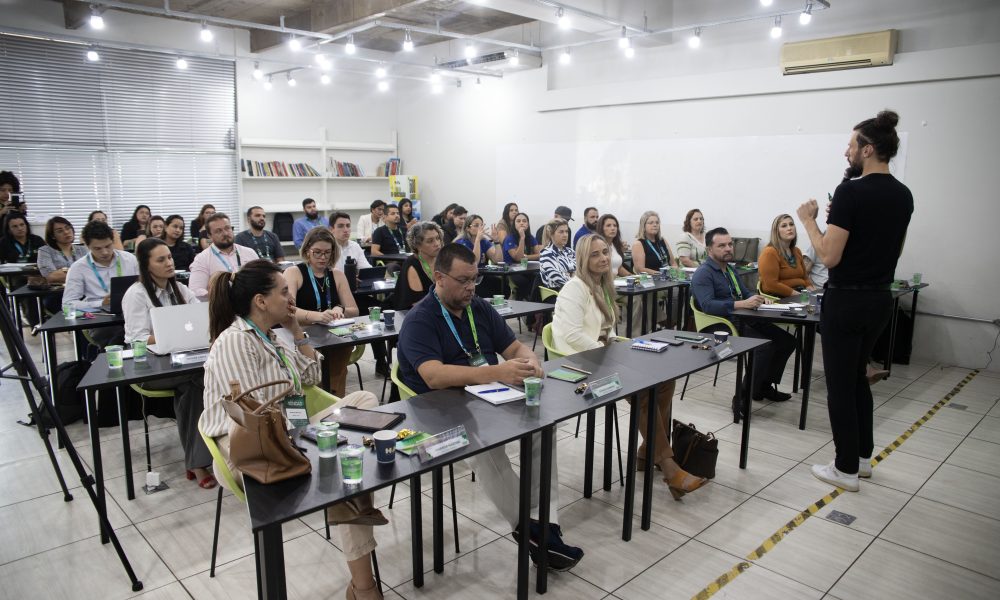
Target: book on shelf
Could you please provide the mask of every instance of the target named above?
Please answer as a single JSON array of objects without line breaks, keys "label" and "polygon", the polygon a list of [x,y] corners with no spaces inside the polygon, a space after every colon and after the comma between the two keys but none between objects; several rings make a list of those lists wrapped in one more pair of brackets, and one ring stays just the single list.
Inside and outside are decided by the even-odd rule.
[{"label": "book on shelf", "polygon": [[379,164],[377,171],[377,176],[382,177],[392,176],[400,174],[402,172],[401,163],[401,159],[395,157],[389,159],[387,162]]},{"label": "book on shelf", "polygon": [[241,167],[241,171],[245,177],[321,177],[320,173],[307,163],[287,163],[280,161],[256,161],[248,159],[241,159],[240,163]]},{"label": "book on shelf", "polygon": [[331,176],[342,177],[365,177],[364,169],[359,164],[342,161],[339,161],[332,158],[330,160],[330,170]]}]

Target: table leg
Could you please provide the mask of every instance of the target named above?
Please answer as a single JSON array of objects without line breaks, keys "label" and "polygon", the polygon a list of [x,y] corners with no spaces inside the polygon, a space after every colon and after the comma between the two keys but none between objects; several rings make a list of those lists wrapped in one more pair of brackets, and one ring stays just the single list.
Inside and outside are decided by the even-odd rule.
[{"label": "table leg", "polygon": [[432,525],[433,529],[432,533],[433,545],[433,568],[435,573],[443,573],[444,556],[443,545],[443,470],[439,467],[432,470]]},{"label": "table leg", "polygon": [[[540,544],[542,548],[546,547],[550,516],[552,468],[552,455],[554,426],[549,426],[541,430],[541,451],[539,481],[538,519],[541,536]],[[541,552],[539,557],[542,563],[537,568],[536,592],[540,594],[547,593],[547,552]]]},{"label": "table leg", "polygon": [[633,302],[634,296],[630,294],[627,296],[626,327],[626,336],[630,338],[632,337],[632,329],[633,325],[632,320]]},{"label": "table leg", "polygon": [[127,411],[120,396],[120,388],[116,387],[115,390],[117,407],[118,411],[122,441],[123,456],[125,464],[127,499],[134,501],[135,497],[131,454]]},{"label": "table leg", "polygon": [[743,394],[743,406],[744,418],[743,418],[740,455],[740,468],[745,469],[747,464],[748,454],[749,435],[752,391],[754,387],[753,363],[755,359],[752,351],[746,354],[747,363],[746,367],[749,384],[747,388],[748,393]]},{"label": "table leg", "polygon": [[286,600],[287,596],[282,534],[282,527],[280,523],[263,528],[255,533],[256,563],[257,576],[259,581],[258,588],[261,599],[272,600]]},{"label": "table leg", "polygon": [[411,548],[414,586],[419,588],[424,586],[423,557],[422,534],[422,516],[420,475],[415,475],[409,479],[410,488],[411,514]]},{"label": "table leg", "polygon": [[630,416],[627,447],[625,494],[623,529],[622,537],[623,541],[630,541],[632,536],[632,524],[634,509],[636,474],[637,430],[637,419],[638,395],[633,395]]},{"label": "table leg", "polygon": [[613,452],[614,448],[613,439],[614,417],[614,405],[609,404],[605,406],[605,421],[604,444],[603,489],[610,492],[612,486],[613,464]]},{"label": "table leg", "polygon": [[[528,434],[521,437],[520,442],[520,471],[519,494],[519,528],[520,532],[517,557],[517,600],[527,600],[529,591],[529,552],[531,491],[532,445],[532,435]],[[545,548],[546,531],[542,530],[539,542],[542,548]],[[539,569],[548,567],[540,565]],[[539,554],[545,554],[544,550]]]},{"label": "table leg", "polygon": [[744,403],[744,387],[742,384],[744,373],[744,356],[740,355],[737,360],[736,385],[734,399],[732,407],[733,411],[734,423],[741,423],[740,415],[743,409]]},{"label": "table leg", "polygon": [[[667,288],[665,295],[665,308],[667,319],[668,324],[675,327],[677,322],[673,319],[673,288]],[[679,316],[678,319],[679,322]]]},{"label": "table leg", "polygon": [[108,532],[104,528],[104,518],[107,514],[106,510],[105,487],[103,476],[103,469],[100,445],[100,441],[95,392],[89,390],[86,395],[89,428],[91,438],[93,458],[93,474],[96,486],[97,506],[99,513],[99,530],[101,534],[101,541],[104,545],[109,542]]},{"label": "table leg", "polygon": [[801,356],[802,327],[797,325],[795,334],[796,344],[796,349],[794,355],[793,380],[792,393],[798,393],[800,382]]},{"label": "table leg", "polygon": [[590,410],[587,414],[585,447],[584,484],[584,497],[589,499],[592,495],[593,463],[594,458],[595,428],[595,414],[594,410]]},{"label": "table leg", "polygon": [[55,332],[46,331],[43,337],[44,350],[47,357],[46,362],[46,372],[49,383],[51,395],[52,406],[55,407],[58,393],[55,374],[57,366]]},{"label": "table leg", "polygon": [[655,423],[657,422],[656,389],[653,387],[648,390],[647,428],[645,434],[645,442],[646,446],[645,459],[647,467],[647,471],[644,479],[641,527],[644,531],[650,530],[651,522],[652,489],[655,472],[654,462],[655,430]]},{"label": "table leg", "polygon": [[[641,301],[642,306],[641,313],[641,334],[644,335],[649,331],[647,325],[647,312],[649,304],[649,298],[650,294],[643,294]],[[655,299],[653,303],[655,307]],[[653,295],[655,296],[655,292]]]},{"label": "table leg", "polygon": [[813,363],[816,328],[816,324],[809,324],[804,327],[804,334],[802,348],[802,402],[799,425],[800,430],[805,430],[811,383],[811,378]]},{"label": "table leg", "polygon": [[883,368],[888,372],[885,378],[891,377],[892,362],[894,351],[894,343],[897,324],[897,318],[899,303],[900,302],[899,297],[894,297],[893,302],[890,324],[888,346],[887,354]]}]

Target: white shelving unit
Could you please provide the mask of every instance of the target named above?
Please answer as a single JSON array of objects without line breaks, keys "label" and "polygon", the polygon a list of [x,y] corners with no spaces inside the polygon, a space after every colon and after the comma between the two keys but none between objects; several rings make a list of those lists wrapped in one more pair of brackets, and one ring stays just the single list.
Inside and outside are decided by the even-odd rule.
[{"label": "white shelving unit", "polygon": [[287,163],[306,163],[325,175],[302,177],[257,177],[240,174],[241,213],[251,206],[259,205],[267,211],[269,219],[276,212],[291,212],[296,219],[302,215],[301,201],[305,198],[313,198],[324,215],[336,209],[351,213],[355,225],[358,218],[367,212],[371,202],[376,199],[389,200],[389,178],[370,175],[359,177],[343,177],[330,174],[329,159],[358,164],[367,173],[375,173],[379,164],[398,156],[397,135],[393,130],[387,143],[360,142],[328,140],[326,128],[320,128],[316,140],[304,140],[257,138],[240,138],[238,149],[239,158],[260,161],[279,161]]}]

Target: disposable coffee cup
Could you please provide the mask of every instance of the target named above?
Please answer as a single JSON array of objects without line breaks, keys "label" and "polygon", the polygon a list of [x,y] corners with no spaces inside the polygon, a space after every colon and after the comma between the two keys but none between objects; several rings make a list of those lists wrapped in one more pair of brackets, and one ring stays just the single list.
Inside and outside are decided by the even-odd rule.
[{"label": "disposable coffee cup", "polygon": [[637,282],[637,278],[634,276],[627,276],[626,279],[626,286],[628,290],[634,290],[636,286]]},{"label": "disposable coffee cup", "polygon": [[385,310],[382,314],[384,322],[386,329],[394,329],[394,319],[395,311],[391,309]]},{"label": "disposable coffee cup", "polygon": [[377,461],[384,464],[393,463],[395,459],[397,432],[394,430],[380,430],[373,434]]},{"label": "disposable coffee cup", "polygon": [[722,330],[713,332],[714,337],[717,344],[725,344],[728,340],[730,332]]}]

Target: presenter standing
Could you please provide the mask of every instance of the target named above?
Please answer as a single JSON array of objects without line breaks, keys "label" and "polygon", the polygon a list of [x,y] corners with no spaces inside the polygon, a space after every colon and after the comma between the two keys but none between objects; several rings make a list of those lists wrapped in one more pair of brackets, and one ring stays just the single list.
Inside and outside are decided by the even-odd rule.
[{"label": "presenter standing", "polygon": [[871,457],[874,449],[873,432],[873,401],[869,383],[865,376],[867,360],[875,343],[891,316],[892,304],[890,288],[913,209],[913,198],[910,190],[890,173],[889,162],[897,153],[899,144],[896,128],[899,118],[894,111],[884,110],[854,126],[845,155],[849,163],[844,182],[838,186],[832,199],[825,233],[821,233],[817,224],[818,205],[814,198],[802,204],[797,211],[818,257],[829,269],[821,319],[823,352],[828,394],[828,407],[837,457],[831,464],[812,466],[812,473],[821,480],[849,491],[859,491],[858,477],[871,477]]}]

